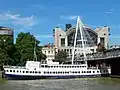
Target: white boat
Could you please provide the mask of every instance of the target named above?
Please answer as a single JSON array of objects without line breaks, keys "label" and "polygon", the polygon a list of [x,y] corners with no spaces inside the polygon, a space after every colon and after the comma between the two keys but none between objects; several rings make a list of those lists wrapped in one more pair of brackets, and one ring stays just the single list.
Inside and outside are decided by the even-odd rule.
[{"label": "white boat", "polygon": [[[80,18],[78,17],[77,21],[75,37],[74,44],[73,52],[72,57],[71,64],[59,64],[59,62],[48,61],[44,64],[41,63],[43,62],[38,62],[37,60],[35,61],[27,61],[25,66],[24,67],[12,66],[4,66],[4,74],[3,74],[5,78],[15,80],[21,80],[25,79],[24,80],[28,79],[32,80],[35,79],[52,78],[59,78],[57,79],[63,78],[61,79],[66,78],[73,78],[90,77],[97,77],[103,75],[107,75],[111,74],[111,72],[110,68],[109,68],[102,70],[97,67],[88,67],[86,56],[86,54],[84,48],[85,48],[84,45],[83,35],[81,22]],[[83,62],[84,60],[84,64],[81,63],[77,64],[79,63],[74,63],[75,55],[75,51],[78,34],[78,30],[79,31],[81,35],[80,36],[82,43],[83,53],[84,57]]]}]

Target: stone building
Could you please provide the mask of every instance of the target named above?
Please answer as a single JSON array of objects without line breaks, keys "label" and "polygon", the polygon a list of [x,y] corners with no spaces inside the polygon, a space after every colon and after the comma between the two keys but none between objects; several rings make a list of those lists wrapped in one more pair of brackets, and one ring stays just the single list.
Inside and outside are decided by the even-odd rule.
[{"label": "stone building", "polygon": [[[86,35],[88,39],[88,42],[86,43],[90,43],[92,44],[88,46],[84,49],[86,49],[86,53],[95,53],[97,48],[98,43],[102,43],[107,50],[109,47],[109,38],[110,28],[106,26],[97,28],[94,30],[87,26],[86,26],[83,28],[87,31],[88,35],[87,33]],[[66,30],[62,30],[61,28],[57,27],[53,30],[55,42],[55,47],[60,50],[64,50],[64,51],[68,52],[69,55],[73,54],[72,53],[72,51],[74,43],[75,27],[71,27],[73,26],[70,24],[66,24]],[[81,55],[83,51],[82,48],[79,48],[78,50],[80,53]]]},{"label": "stone building", "polygon": [[[47,59],[55,59],[52,57],[55,57],[55,52],[59,51],[60,50],[64,51],[68,53],[68,57],[71,58],[73,50],[74,42],[74,40],[76,28],[70,24],[66,24],[66,26],[65,30],[64,30],[59,27],[57,27],[53,29],[54,43],[54,47],[49,47],[51,48],[45,47],[43,49],[43,53],[47,55]],[[84,41],[86,54],[89,54],[97,52],[97,46],[99,43],[103,44],[106,49],[110,48],[109,47],[109,42],[110,28],[107,26],[102,27],[98,27],[94,30],[86,25],[85,24],[83,28],[84,32],[83,35],[84,37]],[[83,48],[81,47],[80,48],[76,48],[75,50],[77,53],[78,51],[80,55],[83,55]],[[81,42],[80,45],[81,46]]]},{"label": "stone building", "polygon": [[13,43],[14,43],[14,33],[13,29],[6,27],[0,26],[0,34],[1,38],[0,36],[0,41],[4,41],[5,43],[6,39],[5,37],[9,37],[10,42]]},{"label": "stone building", "polygon": [[54,45],[49,44],[44,46],[43,45],[42,52],[42,53],[46,55],[47,56],[46,60],[49,61],[53,60],[54,58],[55,60],[55,55],[57,51],[57,50],[54,46]]}]

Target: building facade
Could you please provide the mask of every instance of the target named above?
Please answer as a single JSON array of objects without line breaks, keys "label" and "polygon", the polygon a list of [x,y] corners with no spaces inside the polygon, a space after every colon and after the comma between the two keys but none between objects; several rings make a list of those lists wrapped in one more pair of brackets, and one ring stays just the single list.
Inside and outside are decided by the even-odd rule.
[{"label": "building facade", "polygon": [[[90,44],[88,46],[86,46],[85,51],[86,51],[86,54],[95,53],[97,51],[97,45],[98,45],[98,43],[102,43],[107,50],[109,48],[109,35],[110,35],[109,33],[110,33],[110,28],[106,26],[102,27],[101,28],[99,27],[99,28],[97,28],[94,30],[87,26],[84,26],[84,31],[86,32],[84,33],[85,35],[86,35],[86,40],[87,40],[87,42],[85,42],[85,44],[87,43],[87,44]],[[53,30],[53,33],[54,33],[54,39],[55,39],[55,47],[58,48],[59,50],[63,50],[66,51],[70,55],[72,54],[73,46],[74,46],[74,37],[75,37],[75,30],[76,28],[75,27],[72,27],[72,25],[68,25],[68,24],[66,24],[66,30],[62,30],[61,28],[57,27]],[[76,51],[78,51],[80,54],[84,54],[82,53],[83,51],[82,48],[76,49]],[[85,34],[85,33],[87,33],[87,34]]]},{"label": "building facade", "polygon": [[[50,46],[50,48],[46,47],[43,48],[43,53],[46,54],[47,58],[47,60],[51,60],[55,58],[56,51],[57,53],[60,50],[67,52],[68,56],[68,58],[71,58],[72,56],[74,44],[74,40],[75,36],[76,27],[74,27],[70,24],[66,24],[66,29],[64,30],[59,27],[57,27],[53,29],[54,43],[54,47],[51,48]],[[110,28],[106,26],[102,27],[98,27],[94,30],[89,27],[86,25],[84,25],[83,30],[83,35],[85,47],[85,50],[86,54],[96,53],[97,51],[98,45],[99,43],[103,44],[106,49],[110,48],[109,47],[109,42]],[[81,43],[83,41],[80,41],[78,45],[79,45],[79,48],[76,47],[75,50],[75,54],[76,52],[79,53],[79,55],[83,55],[83,49]]]},{"label": "building facade", "polygon": [[13,29],[6,27],[0,26],[0,41],[4,41],[5,43],[6,39],[10,39],[9,40],[10,43],[14,43],[14,33]]},{"label": "building facade", "polygon": [[95,33],[96,32],[98,36],[97,41],[97,43],[99,43],[103,44],[106,49],[110,48],[109,47],[109,40],[110,32],[110,28],[107,26],[103,26],[105,27],[98,27],[95,29]]},{"label": "building facade", "polygon": [[42,53],[46,55],[47,56],[46,60],[49,61],[53,60],[54,58],[55,60],[55,55],[57,51],[57,49],[52,45],[45,45],[42,49]]}]

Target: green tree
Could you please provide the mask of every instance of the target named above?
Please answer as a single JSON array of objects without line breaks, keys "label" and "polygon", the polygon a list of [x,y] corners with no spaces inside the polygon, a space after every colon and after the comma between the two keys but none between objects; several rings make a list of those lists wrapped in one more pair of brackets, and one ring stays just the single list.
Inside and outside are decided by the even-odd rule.
[{"label": "green tree", "polygon": [[[27,60],[33,60],[34,58],[34,47],[36,46],[36,48],[37,60],[41,61],[40,60],[42,59],[42,55],[40,46],[39,45],[40,41],[36,40],[35,37],[28,32],[29,33],[24,33],[22,32],[18,34],[18,37],[17,37],[15,46],[17,50],[17,55],[19,52],[21,57],[20,58],[20,64],[23,65],[24,65]],[[35,44],[36,41],[36,45]]]},{"label": "green tree", "polygon": [[12,53],[10,52],[14,51],[12,49],[13,45],[14,47],[13,42],[13,37],[4,35],[0,35],[0,53],[1,51],[0,56],[0,65],[6,64],[5,65],[10,63],[10,61],[12,60],[11,56],[12,58]]},{"label": "green tree", "polygon": [[12,59],[9,64],[10,65],[19,65],[20,63],[21,54],[20,53],[17,49],[15,45],[13,45],[11,55],[11,59]]},{"label": "green tree", "polygon": [[59,51],[55,56],[54,62],[55,61],[61,63],[59,64],[66,62],[68,60],[67,57],[67,53],[64,51]]},{"label": "green tree", "polygon": [[103,44],[99,43],[97,46],[97,51],[100,52],[105,52],[106,49],[105,48]]},{"label": "green tree", "polygon": [[[35,38],[34,36],[29,33],[25,33],[21,32],[22,33],[19,33],[17,38],[16,39],[16,44],[13,43],[13,37],[2,35],[0,37],[0,53],[1,51],[0,56],[0,66],[5,65],[24,65],[27,60],[34,60],[34,49],[35,45],[36,47],[37,60],[46,59],[46,55],[42,54],[41,48],[42,49],[39,45],[40,41],[36,40]],[[36,45],[35,42],[35,40],[36,41]]]}]

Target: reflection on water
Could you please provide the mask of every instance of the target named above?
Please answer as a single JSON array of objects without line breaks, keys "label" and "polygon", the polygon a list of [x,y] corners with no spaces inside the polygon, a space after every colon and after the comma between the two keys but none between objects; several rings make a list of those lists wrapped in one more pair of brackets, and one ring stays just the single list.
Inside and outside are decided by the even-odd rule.
[{"label": "reflection on water", "polygon": [[17,81],[12,81],[0,80],[0,90],[120,90],[120,79],[110,78],[80,78],[78,79],[52,79],[54,80],[50,79],[36,80],[31,80],[19,81],[21,80]]}]

